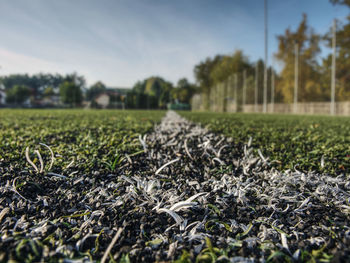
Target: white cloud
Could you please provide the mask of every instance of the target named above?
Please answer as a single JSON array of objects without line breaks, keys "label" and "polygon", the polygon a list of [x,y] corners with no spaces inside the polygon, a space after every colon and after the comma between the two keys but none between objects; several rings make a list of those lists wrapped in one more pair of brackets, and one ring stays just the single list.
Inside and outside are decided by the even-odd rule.
[{"label": "white cloud", "polygon": [[[175,1],[131,0],[124,1],[104,0],[99,1],[89,0],[64,1],[26,0],[0,1],[0,64],[3,68],[0,74],[17,73],[58,72],[63,74],[75,71],[86,76],[89,84],[101,80],[110,86],[131,86],[138,80],[154,75],[159,75],[173,82],[184,76],[193,81],[193,66],[209,56],[232,52],[236,49],[242,49],[253,60],[263,56],[264,51],[263,20],[263,4],[260,0],[243,2],[237,1],[225,1],[219,5],[214,0],[179,0]],[[284,30],[291,22],[295,23],[300,17],[294,14],[302,11],[291,7],[285,12],[286,3],[271,5],[270,19],[271,18],[269,35],[270,55],[277,48],[275,34]]]},{"label": "white cloud", "polygon": [[24,73],[29,73],[31,74],[41,72],[63,72],[64,66],[56,64],[46,60],[26,55],[14,52],[6,49],[0,48],[0,56],[1,70],[1,74]]}]

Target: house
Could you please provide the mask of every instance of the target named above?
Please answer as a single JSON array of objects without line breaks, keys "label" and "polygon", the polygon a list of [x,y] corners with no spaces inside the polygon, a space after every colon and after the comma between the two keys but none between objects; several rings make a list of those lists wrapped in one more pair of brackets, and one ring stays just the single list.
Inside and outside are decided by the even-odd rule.
[{"label": "house", "polygon": [[109,106],[110,102],[110,95],[107,93],[103,93],[99,95],[95,98],[95,100],[96,104],[100,107],[105,109],[106,108]]},{"label": "house", "polygon": [[1,84],[0,85],[0,105],[4,105],[6,102],[6,94],[4,86]]},{"label": "house", "polygon": [[100,108],[106,109],[107,108],[124,109],[124,99],[129,89],[125,88],[107,88],[106,91],[98,95],[94,100],[96,106]]},{"label": "house", "polygon": [[44,106],[49,107],[58,106],[60,103],[60,96],[56,94],[48,96],[45,96],[41,101],[41,105]]}]

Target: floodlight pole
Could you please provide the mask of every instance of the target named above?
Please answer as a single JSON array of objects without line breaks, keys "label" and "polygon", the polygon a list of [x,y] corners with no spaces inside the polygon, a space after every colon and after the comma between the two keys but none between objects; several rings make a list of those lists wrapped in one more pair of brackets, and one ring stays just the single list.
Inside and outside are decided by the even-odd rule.
[{"label": "floodlight pole", "polygon": [[334,19],[333,24],[333,29],[332,48],[333,52],[332,57],[332,64],[331,83],[331,115],[335,115],[335,95],[336,77],[336,19]]},{"label": "floodlight pole", "polygon": [[243,106],[244,107],[246,103],[246,87],[247,89],[246,85],[247,87],[246,74],[246,70],[244,70],[243,75],[243,104],[242,102]]},{"label": "floodlight pole", "polygon": [[263,102],[263,112],[266,113],[267,111],[267,77],[268,59],[268,37],[267,18],[267,0],[264,1],[265,20],[265,60],[264,67],[265,65],[264,72],[264,85]]},{"label": "floodlight pole", "polygon": [[238,78],[237,73],[235,73],[234,78],[234,95],[236,107],[236,111],[237,111],[238,105],[237,95],[238,83]]},{"label": "floodlight pole", "polygon": [[295,43],[295,71],[294,78],[295,76],[294,85],[294,113],[297,113],[298,94],[298,70],[299,50],[298,43]]},{"label": "floodlight pole", "polygon": [[275,112],[274,111],[274,101],[275,85],[275,74],[272,68],[271,69],[271,113]]},{"label": "floodlight pole", "polygon": [[255,99],[254,103],[255,101],[254,106],[255,112],[258,112],[258,68],[259,70],[258,66],[258,62],[256,63],[255,74]]}]

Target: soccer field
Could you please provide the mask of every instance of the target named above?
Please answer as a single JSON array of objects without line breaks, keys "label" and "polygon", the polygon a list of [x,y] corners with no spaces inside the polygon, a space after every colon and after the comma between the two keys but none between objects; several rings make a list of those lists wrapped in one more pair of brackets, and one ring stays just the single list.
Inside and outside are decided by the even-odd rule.
[{"label": "soccer field", "polygon": [[349,225],[350,201],[349,164],[349,118],[341,118],[297,116],[171,112],[159,111],[1,110],[0,118],[0,261],[27,262],[217,262],[309,262],[339,260],[349,260],[350,229]]},{"label": "soccer field", "polygon": [[273,166],[279,169],[298,169],[308,171],[316,171],[333,174],[349,173],[350,165],[350,117],[313,116],[307,115],[249,114],[207,113],[197,113],[181,112],[182,115],[192,121],[201,123],[205,127],[217,133],[221,133],[232,138],[238,143],[248,142],[249,138],[252,137],[252,144],[254,148],[258,148],[272,160],[274,160]]}]

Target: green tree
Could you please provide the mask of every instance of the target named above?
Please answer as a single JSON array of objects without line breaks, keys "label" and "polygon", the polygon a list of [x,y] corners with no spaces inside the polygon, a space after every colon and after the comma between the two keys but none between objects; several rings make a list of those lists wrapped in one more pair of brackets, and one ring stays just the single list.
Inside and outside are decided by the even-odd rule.
[{"label": "green tree", "polygon": [[136,105],[136,91],[132,90],[130,91],[126,94],[125,101],[126,108],[131,109],[135,109]]},{"label": "green tree", "polygon": [[[233,74],[233,73],[237,73],[238,81],[238,88],[236,101],[240,104],[243,100],[243,72],[246,71],[248,85],[247,86],[247,93],[249,93],[249,89],[252,88],[248,81],[249,77],[253,74],[253,68],[250,63],[247,56],[244,55],[243,51],[237,49],[233,54],[229,55],[222,56],[221,60],[213,69],[211,73],[211,77],[213,80],[214,85],[223,84],[221,83],[226,83]],[[233,86],[231,82],[231,86],[221,92],[219,97],[224,107],[223,110],[225,110],[228,97],[233,98],[234,96]]]},{"label": "green tree", "polygon": [[252,68],[247,57],[242,53],[244,52],[240,50],[236,50],[232,55],[229,55],[221,56],[221,60],[217,63],[210,73],[210,75],[213,81],[213,83],[218,83],[222,82],[226,80],[234,73],[241,73],[245,70],[251,70]]},{"label": "green tree", "polygon": [[80,76],[76,73],[69,74],[65,76],[58,74],[46,74],[41,73],[32,75],[24,74],[13,74],[6,76],[0,77],[0,82],[2,82],[6,90],[12,89],[15,85],[20,85],[25,86],[29,88],[32,96],[39,98],[45,96],[46,89],[51,86],[55,93],[58,93],[60,85],[65,81],[72,81],[78,85],[82,88],[86,87],[85,86],[85,80],[83,76]]},{"label": "green tree", "polygon": [[45,89],[43,93],[44,98],[45,97],[49,97],[54,95],[55,94],[54,90],[52,86],[50,86],[46,88]]},{"label": "green tree", "polygon": [[321,77],[320,67],[317,60],[317,56],[320,52],[319,42],[320,44],[320,36],[315,33],[312,28],[309,27],[307,23],[307,16],[304,14],[301,22],[295,32],[293,32],[289,29],[286,30],[284,34],[277,37],[279,45],[278,51],[275,54],[276,59],[284,66],[281,72],[281,79],[278,86],[276,87],[277,91],[283,96],[285,102],[289,103],[293,102],[294,96],[294,80],[295,72],[294,74],[295,56],[295,44],[298,43],[299,57],[299,80],[298,101],[307,102],[324,100],[324,91],[320,81]]},{"label": "green tree", "polygon": [[[349,58],[350,50],[350,14],[346,19],[345,23],[337,23],[336,40],[337,47],[336,54],[336,101],[346,101],[350,100],[350,76],[349,72],[350,64],[350,56]],[[332,65],[332,54],[330,54],[325,58],[323,60],[323,73],[322,77],[324,85],[327,90],[328,100],[330,97],[331,69]],[[324,37],[327,46],[330,48],[332,47],[332,27]],[[331,2],[334,4],[344,5],[350,8],[350,0],[332,0]]]},{"label": "green tree", "polygon": [[75,83],[71,81],[64,81],[60,86],[60,93],[61,101],[65,104],[69,104],[70,106],[74,106],[79,105],[82,101],[82,92],[80,86]]},{"label": "green tree", "polygon": [[210,90],[214,84],[214,80],[212,78],[211,73],[217,64],[221,61],[223,57],[219,55],[218,55],[213,58],[207,58],[194,67],[194,73],[196,81],[196,83],[199,87],[201,93],[202,93],[204,100],[204,107],[207,111],[209,108],[210,102],[209,98],[210,94]]},{"label": "green tree", "polygon": [[87,90],[86,95],[87,100],[91,101],[97,97],[99,95],[105,92],[106,90],[106,86],[100,81],[99,81],[94,84]]},{"label": "green tree", "polygon": [[170,102],[170,94],[173,87],[171,83],[167,81],[160,77],[151,77],[142,81],[138,81],[134,86],[132,90],[128,93],[127,98],[127,104],[126,102],[128,108],[147,108],[152,109],[161,108],[165,108],[167,103]]},{"label": "green tree", "polygon": [[153,101],[156,100],[158,105],[157,107],[160,108],[165,108],[166,104],[170,102],[170,99],[171,95],[170,95],[172,88],[173,88],[171,83],[167,81],[160,77],[149,77],[151,78],[146,79],[144,92],[151,97],[155,97],[158,99],[153,99]]},{"label": "green tree", "polygon": [[[239,90],[237,94],[239,98],[234,98],[238,101],[242,101],[243,71],[247,70],[247,76],[251,78],[254,73],[254,69],[248,59],[241,50],[236,50],[233,54],[227,55],[216,55],[213,59],[209,58],[197,65],[196,65],[194,70],[196,81],[203,96],[204,102],[204,108],[208,110],[210,103],[210,97],[216,97],[223,105],[223,109],[226,109],[227,97],[233,98],[234,93],[232,87],[233,87],[232,78],[233,74],[238,73],[238,84]],[[218,84],[223,92],[218,93],[217,88]],[[218,102],[211,101],[217,104]],[[214,94],[218,96],[213,96]]]},{"label": "green tree", "polygon": [[64,78],[64,81],[72,82],[76,85],[79,86],[80,89],[85,89],[86,85],[86,81],[84,76],[80,76],[75,72],[71,74],[67,74]]},{"label": "green tree", "polygon": [[6,99],[7,103],[16,104],[21,104],[23,103],[29,98],[30,94],[30,90],[27,86],[21,85],[14,85],[13,87],[7,90]]},{"label": "green tree", "polygon": [[179,102],[186,103],[190,103],[190,101],[196,90],[195,86],[189,82],[188,81],[186,78],[183,78],[179,80],[176,86],[172,91],[172,98],[178,100]]}]

